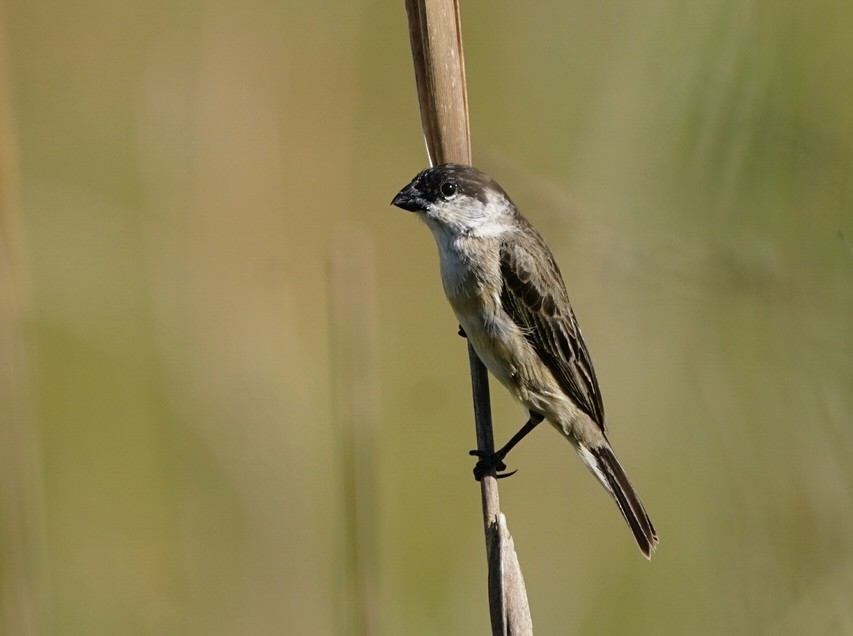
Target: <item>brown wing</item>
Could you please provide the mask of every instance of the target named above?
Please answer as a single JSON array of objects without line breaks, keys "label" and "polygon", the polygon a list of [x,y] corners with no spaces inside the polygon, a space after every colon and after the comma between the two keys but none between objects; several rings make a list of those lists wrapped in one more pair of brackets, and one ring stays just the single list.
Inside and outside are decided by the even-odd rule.
[{"label": "brown wing", "polygon": [[501,298],[504,309],[522,330],[542,361],[553,374],[564,392],[605,431],[604,411],[601,395],[589,355],[571,307],[562,277],[550,251],[540,236],[533,231],[510,237],[501,245],[500,264],[503,280]]}]

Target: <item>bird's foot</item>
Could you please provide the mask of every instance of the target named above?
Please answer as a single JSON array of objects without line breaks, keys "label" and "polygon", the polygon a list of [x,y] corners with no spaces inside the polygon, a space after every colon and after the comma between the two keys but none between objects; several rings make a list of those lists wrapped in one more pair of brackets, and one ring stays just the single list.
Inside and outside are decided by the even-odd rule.
[{"label": "bird's foot", "polygon": [[467,335],[461,325],[460,324],[458,331],[458,335],[463,338],[467,338]]},{"label": "bird's foot", "polygon": [[507,467],[503,460],[504,454],[497,452],[490,453],[486,451],[478,450],[470,450],[469,455],[480,458],[472,471],[476,481],[480,481],[491,472],[495,472],[495,478],[500,479],[512,476],[517,472],[517,469],[507,473],[502,473]]}]

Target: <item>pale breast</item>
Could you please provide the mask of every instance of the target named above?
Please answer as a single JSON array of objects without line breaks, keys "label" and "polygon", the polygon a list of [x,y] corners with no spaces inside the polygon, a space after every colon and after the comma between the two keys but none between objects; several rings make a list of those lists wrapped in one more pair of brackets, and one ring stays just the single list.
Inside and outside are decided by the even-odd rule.
[{"label": "pale breast", "polygon": [[489,370],[510,392],[513,396],[528,408],[541,411],[545,397],[559,390],[553,377],[543,364],[519,327],[501,307],[502,282],[497,242],[486,239],[459,237],[449,240],[442,240],[438,236],[442,280],[446,296],[459,322],[478,356]]},{"label": "pale breast", "polygon": [[478,356],[493,376],[497,378],[513,397],[529,409],[543,414],[553,423],[558,423],[566,431],[572,426],[578,415],[576,406],[565,394],[551,372],[544,364],[518,325],[501,308],[498,296],[483,294],[457,296],[450,301],[456,316]]}]

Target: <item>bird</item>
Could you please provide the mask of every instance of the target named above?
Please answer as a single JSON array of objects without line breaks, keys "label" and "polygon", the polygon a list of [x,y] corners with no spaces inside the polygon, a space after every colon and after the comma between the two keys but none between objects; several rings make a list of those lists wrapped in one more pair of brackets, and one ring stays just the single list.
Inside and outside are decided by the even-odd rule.
[{"label": "bird", "polygon": [[509,451],[544,419],[551,423],[573,446],[582,461],[612,497],[631,530],[642,554],[649,560],[658,545],[657,532],[608,441],[602,397],[587,346],[584,341],[559,268],[548,245],[493,177],[470,165],[448,163],[424,169],[392,198],[392,205],[415,214],[429,226],[438,248],[440,271],[444,292],[464,335],[488,370],[529,413],[529,419],[507,444],[493,454],[471,451],[480,458],[473,472],[478,480],[489,472],[506,470],[504,459]]}]

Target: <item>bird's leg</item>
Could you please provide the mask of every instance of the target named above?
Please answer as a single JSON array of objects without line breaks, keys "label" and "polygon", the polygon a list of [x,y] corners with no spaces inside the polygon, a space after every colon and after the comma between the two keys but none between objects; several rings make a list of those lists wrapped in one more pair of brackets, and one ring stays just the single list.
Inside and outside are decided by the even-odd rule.
[{"label": "bird's leg", "polygon": [[[469,454],[480,458],[473,471],[476,480],[480,481],[486,474],[492,470],[499,472],[505,470],[506,466],[503,460],[509,452],[514,447],[540,423],[544,420],[544,415],[530,411],[530,416],[528,420],[514,436],[502,447],[498,451],[491,453],[479,450],[471,450]],[[511,471],[513,472],[496,475],[496,478],[504,478],[513,475],[516,471]]]}]

